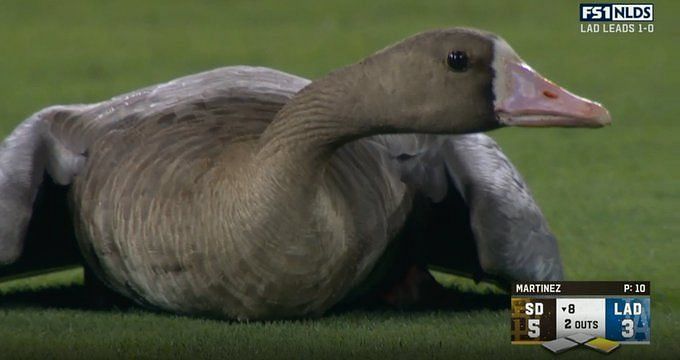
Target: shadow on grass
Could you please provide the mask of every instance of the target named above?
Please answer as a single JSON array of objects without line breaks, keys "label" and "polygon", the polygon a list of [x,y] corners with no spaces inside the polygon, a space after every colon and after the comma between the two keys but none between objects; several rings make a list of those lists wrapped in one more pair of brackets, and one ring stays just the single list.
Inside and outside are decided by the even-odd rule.
[{"label": "shadow on grass", "polygon": [[505,294],[491,293],[485,293],[462,291],[455,288],[446,288],[447,293],[443,302],[441,298],[433,303],[417,304],[400,307],[388,306],[383,304],[375,303],[356,305],[338,305],[329,312],[335,314],[340,314],[357,310],[363,310],[383,312],[391,312],[395,311],[400,312],[440,312],[445,311],[457,312],[487,310],[500,310],[509,309],[510,299],[509,295]]},{"label": "shadow on grass", "polygon": [[[8,309],[15,308],[54,308],[96,311],[146,311],[155,312],[142,307],[123,297],[106,289],[94,289],[81,284],[72,284],[63,286],[32,289],[18,289],[7,293],[0,292],[0,308]],[[337,306],[329,312],[338,315],[353,311],[360,310],[384,312],[398,311],[411,312],[445,311],[503,310],[509,308],[509,296],[504,294],[465,292],[449,288],[450,293],[456,300],[447,305],[437,306],[413,306],[397,309],[378,304],[368,305]]]},{"label": "shadow on grass", "polygon": [[94,290],[81,284],[68,285],[53,287],[47,287],[35,289],[20,289],[5,293],[0,292],[0,308],[23,308],[27,307],[36,308],[54,308],[103,311],[110,310],[122,310],[143,309],[129,300],[119,295],[109,291],[100,291]]}]

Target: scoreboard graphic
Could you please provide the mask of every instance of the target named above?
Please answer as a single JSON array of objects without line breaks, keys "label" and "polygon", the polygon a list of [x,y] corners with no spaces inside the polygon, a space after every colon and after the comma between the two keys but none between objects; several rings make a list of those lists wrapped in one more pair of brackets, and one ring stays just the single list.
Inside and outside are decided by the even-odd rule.
[{"label": "scoreboard graphic", "polygon": [[[609,352],[620,344],[649,344],[651,334],[650,281],[562,281],[560,282],[535,282],[513,283],[511,293],[511,340],[513,344],[542,344],[551,351],[557,352],[565,346],[569,348],[582,344],[603,351],[593,345],[605,344]],[[559,346],[553,349],[552,345]]]}]

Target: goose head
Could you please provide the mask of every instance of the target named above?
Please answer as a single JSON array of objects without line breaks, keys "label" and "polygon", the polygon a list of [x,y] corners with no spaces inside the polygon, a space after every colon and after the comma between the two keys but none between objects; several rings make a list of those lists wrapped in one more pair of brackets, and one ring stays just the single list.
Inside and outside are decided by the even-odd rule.
[{"label": "goose head", "polygon": [[376,121],[379,128],[401,132],[460,133],[485,131],[504,126],[552,127],[600,127],[611,123],[609,112],[600,104],[573,94],[543,77],[523,61],[504,40],[493,34],[468,28],[453,28],[420,33],[376,53],[349,68],[360,77],[352,77],[360,95],[352,100],[352,109]]}]

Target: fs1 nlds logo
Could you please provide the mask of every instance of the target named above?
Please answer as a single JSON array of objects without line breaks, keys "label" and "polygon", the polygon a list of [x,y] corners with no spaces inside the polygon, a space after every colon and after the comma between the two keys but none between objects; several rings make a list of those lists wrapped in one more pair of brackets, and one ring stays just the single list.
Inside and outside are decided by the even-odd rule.
[{"label": "fs1 nlds logo", "polygon": [[650,22],[654,20],[654,4],[580,4],[580,21],[597,22],[622,22],[637,21]]},{"label": "fs1 nlds logo", "polygon": [[579,6],[580,31],[583,33],[641,33],[654,31],[654,24],[650,23],[654,20],[654,4],[630,4],[608,3],[584,3]]}]

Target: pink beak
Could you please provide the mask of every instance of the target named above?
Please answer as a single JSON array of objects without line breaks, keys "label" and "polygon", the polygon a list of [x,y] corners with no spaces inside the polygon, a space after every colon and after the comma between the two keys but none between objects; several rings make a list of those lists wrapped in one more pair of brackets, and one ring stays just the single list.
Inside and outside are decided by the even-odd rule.
[{"label": "pink beak", "polygon": [[562,88],[543,77],[525,63],[507,62],[505,68],[507,79],[503,85],[504,89],[500,89],[496,94],[495,110],[500,122],[509,126],[548,127],[600,127],[611,124],[611,118],[608,111],[598,103],[578,96]]}]

